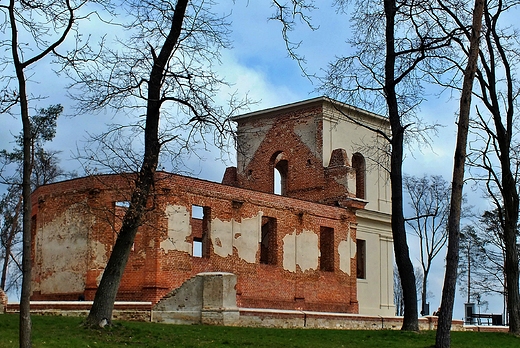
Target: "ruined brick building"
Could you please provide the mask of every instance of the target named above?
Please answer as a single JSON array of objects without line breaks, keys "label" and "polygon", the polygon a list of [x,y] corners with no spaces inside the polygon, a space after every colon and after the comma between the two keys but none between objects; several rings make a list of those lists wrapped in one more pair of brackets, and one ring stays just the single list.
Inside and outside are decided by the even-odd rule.
[{"label": "ruined brick building", "polygon": [[[239,307],[291,309],[382,315],[393,315],[393,271],[389,179],[381,161],[386,160],[385,141],[375,133],[356,124],[362,122],[385,132],[390,132],[386,118],[322,97],[234,117],[237,127],[237,167],[227,168],[221,184],[159,171],[143,225],[139,229],[118,294],[118,300],[150,301],[154,303],[198,273],[215,271],[230,272],[237,275],[236,296]],[[41,186],[33,194],[33,300],[76,300],[80,295],[92,300],[115,239],[132,189],[132,175],[98,175]]]}]

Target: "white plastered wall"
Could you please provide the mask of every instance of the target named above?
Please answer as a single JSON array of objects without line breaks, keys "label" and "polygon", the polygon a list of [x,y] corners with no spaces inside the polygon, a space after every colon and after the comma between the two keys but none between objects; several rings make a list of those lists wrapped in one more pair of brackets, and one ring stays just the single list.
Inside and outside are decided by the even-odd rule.
[{"label": "white plastered wall", "polygon": [[357,279],[357,291],[359,306],[359,314],[368,315],[376,315],[391,316],[395,315],[395,306],[393,302],[393,243],[390,224],[390,215],[363,210],[357,212],[358,220],[357,239],[366,240],[366,279]]},{"label": "white plastered wall", "polygon": [[81,203],[72,205],[60,215],[56,217],[50,222],[41,225],[36,233],[35,242],[37,250],[35,260],[39,267],[35,267],[34,277],[36,272],[40,273],[41,282],[33,282],[33,291],[39,291],[43,294],[55,294],[78,293],[84,291],[86,282],[85,276],[87,269],[88,243],[88,232],[91,228],[94,220],[88,217],[85,218]]},{"label": "white plastered wall", "polygon": [[[357,293],[359,305],[359,313],[366,315],[380,315],[391,316],[395,315],[395,307],[393,303],[393,241],[391,231],[391,192],[389,175],[385,167],[389,163],[384,163],[388,157],[383,150],[387,145],[386,141],[382,136],[367,128],[357,124],[348,117],[374,128],[389,132],[389,123],[384,118],[355,108],[336,106],[325,102],[323,114],[323,163],[325,167],[329,165],[330,155],[334,149],[342,148],[346,150],[351,165],[353,154],[358,152],[362,154],[366,163],[365,192],[365,199],[367,203],[364,210],[357,210],[357,239],[366,240],[366,279],[357,279]],[[349,190],[355,190],[356,184],[349,185]],[[342,113],[338,111],[336,107],[342,108]]]}]

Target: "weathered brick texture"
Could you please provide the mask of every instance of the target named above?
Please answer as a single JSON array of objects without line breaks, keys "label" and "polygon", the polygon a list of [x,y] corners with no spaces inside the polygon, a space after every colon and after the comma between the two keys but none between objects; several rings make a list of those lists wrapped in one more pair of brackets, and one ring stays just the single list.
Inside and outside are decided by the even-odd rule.
[{"label": "weathered brick texture", "polygon": [[[216,271],[231,272],[238,275],[237,293],[239,305],[247,307],[288,308],[303,308],[311,310],[332,310],[344,312],[356,312],[355,273],[351,276],[339,270],[339,262],[335,262],[333,272],[325,272],[315,269],[288,271],[282,268],[284,237],[304,230],[313,231],[319,235],[321,226],[333,229],[335,250],[341,240],[346,240],[353,229],[349,224],[355,221],[354,210],[330,206],[238,188],[191,178],[164,173],[158,173],[156,189],[149,203],[150,208],[138,233],[123,277],[118,295],[118,300],[157,301],[172,289],[178,287],[186,280],[201,272]],[[36,220],[34,284],[33,300],[72,300],[84,295],[88,301],[93,298],[104,264],[109,256],[121,218],[121,208],[116,206],[114,198],[131,190],[131,185],[117,176],[106,175],[72,180],[40,187],[34,194],[37,199],[33,209]],[[168,220],[165,214],[166,206],[182,206],[189,213],[192,205],[211,207],[211,221],[236,222],[262,214],[277,219],[277,229],[273,242],[276,246],[275,264],[260,264],[259,249],[254,263],[248,262],[239,256],[236,247],[225,257],[218,256],[211,249],[208,257],[193,257],[190,251],[168,250],[161,248],[161,242],[168,242]],[[84,287],[79,291],[41,291],[41,283],[46,278],[52,282],[52,267],[42,267],[42,260],[49,252],[45,250],[49,245],[42,245],[42,235],[49,234],[46,222],[53,221],[62,212],[74,206],[74,213],[69,215],[57,237],[46,242],[58,243],[72,234],[69,225],[88,226],[87,235],[88,252],[81,258],[74,258],[78,265],[68,263],[67,268],[85,270],[79,285]],[[193,238],[202,238],[202,221],[189,217],[191,233],[184,241],[191,245]],[[64,243],[64,252],[73,253],[74,243]],[[65,267],[59,267],[55,272],[64,272]],[[229,231],[230,238],[237,238]],[[79,284],[71,284],[73,289]]]}]

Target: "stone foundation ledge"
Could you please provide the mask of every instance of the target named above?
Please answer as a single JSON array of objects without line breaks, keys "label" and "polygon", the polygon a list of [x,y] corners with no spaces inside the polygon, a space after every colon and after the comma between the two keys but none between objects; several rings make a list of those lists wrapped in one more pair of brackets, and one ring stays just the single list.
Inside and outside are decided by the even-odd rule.
[{"label": "stone foundation ledge", "polygon": [[[32,314],[39,315],[87,317],[93,302],[91,301],[31,301],[30,305]],[[152,302],[137,302],[115,301],[112,320],[140,321],[145,322],[151,322],[151,312]],[[8,303],[6,310],[6,313],[18,313],[20,309],[20,303]]]},{"label": "stone foundation ledge", "polygon": [[[292,328],[311,328],[334,329],[369,330],[400,330],[402,326],[403,317],[391,316],[372,316],[356,314],[286,310],[242,308],[239,308],[240,316],[238,326],[267,327]],[[420,330],[436,330],[437,326],[437,316],[427,316],[419,318],[419,326]],[[452,320],[452,331],[464,331],[465,329],[462,320]]]},{"label": "stone foundation ledge", "polygon": [[[358,330],[399,330],[402,325],[403,317],[387,316],[371,316],[355,314],[290,310],[267,309],[257,308],[238,308],[222,308],[218,310],[204,311],[208,320],[204,320],[204,324],[217,324],[229,326],[292,328],[345,329]],[[164,322],[178,324],[201,324],[202,313],[198,311],[164,311],[152,310],[152,302],[121,302],[117,301],[114,306],[113,320],[145,321]],[[31,312],[38,315],[49,315],[86,317],[93,301],[31,301]],[[452,331],[491,331],[493,327],[465,327],[462,320],[452,320]],[[436,330],[438,317],[433,316],[419,318],[420,330]],[[19,303],[9,303],[7,307],[7,313],[14,313],[19,311]],[[500,327],[501,331],[507,331],[507,327]]]}]

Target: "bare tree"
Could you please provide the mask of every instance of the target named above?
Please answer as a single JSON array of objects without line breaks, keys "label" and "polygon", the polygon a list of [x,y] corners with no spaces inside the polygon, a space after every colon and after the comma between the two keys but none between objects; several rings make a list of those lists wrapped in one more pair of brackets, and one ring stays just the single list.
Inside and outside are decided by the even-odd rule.
[{"label": "bare tree", "polygon": [[[484,0],[475,0],[472,22],[469,38],[470,43],[467,64],[463,76],[463,81],[460,102],[456,145],[455,150],[449,215],[448,222],[448,247],[446,259],[446,269],[436,338],[436,348],[451,347],[451,338],[450,334],[457,278],[457,273],[459,258],[460,226],[461,212],[463,196],[464,172],[465,168],[466,152],[469,124],[470,109],[473,90],[473,85],[479,52],[480,33],[482,26],[482,18],[484,10]],[[445,5],[440,5],[449,10]]]},{"label": "bare tree", "polygon": [[460,252],[458,276],[459,290],[466,295],[466,303],[471,303],[471,299],[475,297],[478,291],[474,289],[474,284],[480,282],[476,279],[475,274],[477,269],[482,269],[484,262],[483,252],[485,241],[482,240],[474,227],[470,225],[466,225],[461,229]]},{"label": "bare tree", "polygon": [[[515,117],[516,99],[519,92],[515,75],[515,68],[518,63],[518,46],[516,38],[517,30],[508,27],[506,14],[519,5],[518,1],[489,0],[484,2],[482,41],[482,47],[478,53],[478,66],[476,72],[477,87],[473,94],[478,98],[479,106],[476,113],[476,121],[472,123],[473,132],[478,139],[471,144],[472,153],[469,164],[479,170],[474,171],[485,186],[488,194],[498,210],[499,216],[504,232],[508,279],[517,279],[508,283],[510,332],[520,333],[520,296],[518,283],[519,275],[518,263],[519,259],[516,243],[519,203],[519,195],[517,185],[518,162],[512,160],[513,141],[517,126]],[[465,61],[472,52],[468,50],[466,42],[471,37],[471,33],[460,14],[447,1],[444,11],[448,13],[455,23],[464,32],[466,40],[454,40],[459,46]],[[460,71],[464,70],[463,65],[454,60],[454,66]],[[465,9],[464,4],[460,4],[459,9]],[[449,81],[445,85],[454,87]],[[483,168],[485,174],[480,176]]]},{"label": "bare tree", "polygon": [[[122,169],[133,171],[133,191],[116,240],[95,296],[93,305],[86,321],[87,326],[96,326],[111,320],[114,302],[138,227],[143,223],[142,219],[153,191],[155,175],[162,153],[176,156],[194,141],[204,142],[208,133],[218,145],[224,144],[231,129],[228,117],[243,105],[242,101],[236,102],[232,96],[227,110],[216,102],[217,93],[226,83],[214,73],[214,66],[219,63],[221,49],[228,47],[228,24],[224,18],[211,13],[212,1],[199,0],[155,1],[127,0],[122,2],[121,7],[128,21],[120,24],[126,36],[110,49],[105,50],[94,63],[70,66],[69,73],[76,78],[75,87],[81,88],[81,94],[75,95],[83,112],[110,107],[115,111],[124,111],[136,117],[137,121],[128,125],[114,125],[110,131],[98,137],[100,153],[95,166],[102,164],[118,172]],[[126,140],[117,137],[129,130],[133,135],[125,149],[119,148]],[[144,137],[142,151],[138,142],[133,142],[138,137]]]},{"label": "bare tree", "polygon": [[[485,51],[481,53],[479,63],[481,67],[477,73],[477,80],[481,89],[480,98],[486,107],[493,121],[494,129],[487,126],[491,123],[479,112],[480,124],[489,136],[490,150],[481,159],[488,173],[490,181],[486,185],[496,207],[499,220],[504,232],[505,260],[505,268],[507,276],[507,296],[510,332],[520,334],[520,319],[519,258],[517,245],[519,208],[519,195],[517,185],[517,164],[511,158],[511,150],[515,129],[516,99],[518,95],[518,88],[513,70],[518,62],[517,46],[513,46],[516,41],[509,40],[510,35],[516,35],[518,32],[508,33],[499,29],[500,19],[511,6],[519,4],[517,2],[505,3],[498,1],[487,4],[484,15],[485,27],[483,38],[485,45]],[[488,158],[492,155],[496,156],[500,169],[496,170]],[[492,187],[496,187],[499,194],[495,195]],[[503,74],[504,78],[497,76]]]},{"label": "bare tree", "polygon": [[422,306],[421,315],[428,315],[426,307],[428,276],[434,259],[446,244],[447,238],[446,224],[449,210],[450,190],[449,183],[440,176],[428,176],[424,175],[423,177],[408,176],[404,176],[403,181],[404,189],[408,193],[409,203],[414,215],[406,219],[407,223],[419,239],[420,246],[420,259],[423,277],[422,281],[421,302]]},{"label": "bare tree", "polygon": [[504,298],[504,306],[506,306],[506,296],[507,292],[506,287],[505,258],[505,247],[503,237],[503,231],[496,211],[492,212],[486,210],[479,221],[479,229],[469,225],[463,227],[461,231],[460,257],[459,268],[459,289],[466,294],[466,299],[467,303],[474,302],[478,295],[493,294],[498,294]]},{"label": "bare tree", "polygon": [[[77,32],[77,23],[82,19],[88,17],[92,14],[82,11],[88,1],[64,0],[58,0],[33,2],[10,0],[0,4],[0,10],[3,14],[1,26],[4,35],[0,42],[3,49],[10,53],[2,58],[4,92],[1,102],[3,112],[13,112],[13,106],[18,105],[20,109],[18,114],[22,122],[23,136],[23,171],[22,190],[23,204],[22,208],[23,250],[23,259],[22,263],[23,273],[20,312],[20,347],[31,347],[30,297],[31,277],[31,174],[32,170],[31,153],[32,129],[30,119],[30,103],[32,96],[29,90],[27,74],[29,69],[48,56],[55,54],[65,41],[68,36]],[[81,35],[75,35],[76,41],[73,51],[85,51],[86,45],[80,42]],[[104,7],[107,2],[99,2]]]},{"label": "bare tree", "polygon": [[396,307],[396,313],[394,313],[398,316],[403,316],[404,314],[404,303],[403,292],[401,283],[398,271],[395,265],[394,266],[393,284],[394,296],[394,303]]},{"label": "bare tree", "polygon": [[[404,160],[404,150],[405,140],[419,140],[419,144],[429,140],[427,130],[434,130],[434,126],[425,125],[416,117],[415,110],[422,100],[422,84],[424,80],[425,70],[430,71],[437,61],[439,56],[445,55],[449,49],[450,39],[455,33],[445,33],[438,30],[434,21],[428,14],[429,2],[425,1],[410,2],[390,0],[380,1],[355,1],[355,10],[351,11],[354,31],[353,37],[349,42],[357,51],[355,55],[339,58],[330,65],[322,87],[332,98],[346,101],[377,112],[388,115],[391,127],[391,135],[379,131],[379,135],[386,139],[391,146],[390,163],[391,192],[392,196],[392,230],[394,242],[394,255],[403,287],[405,308],[402,330],[418,330],[417,298],[413,265],[410,259],[403,210],[402,164]],[[342,0],[335,3],[347,14],[348,6],[354,1]]]}]

